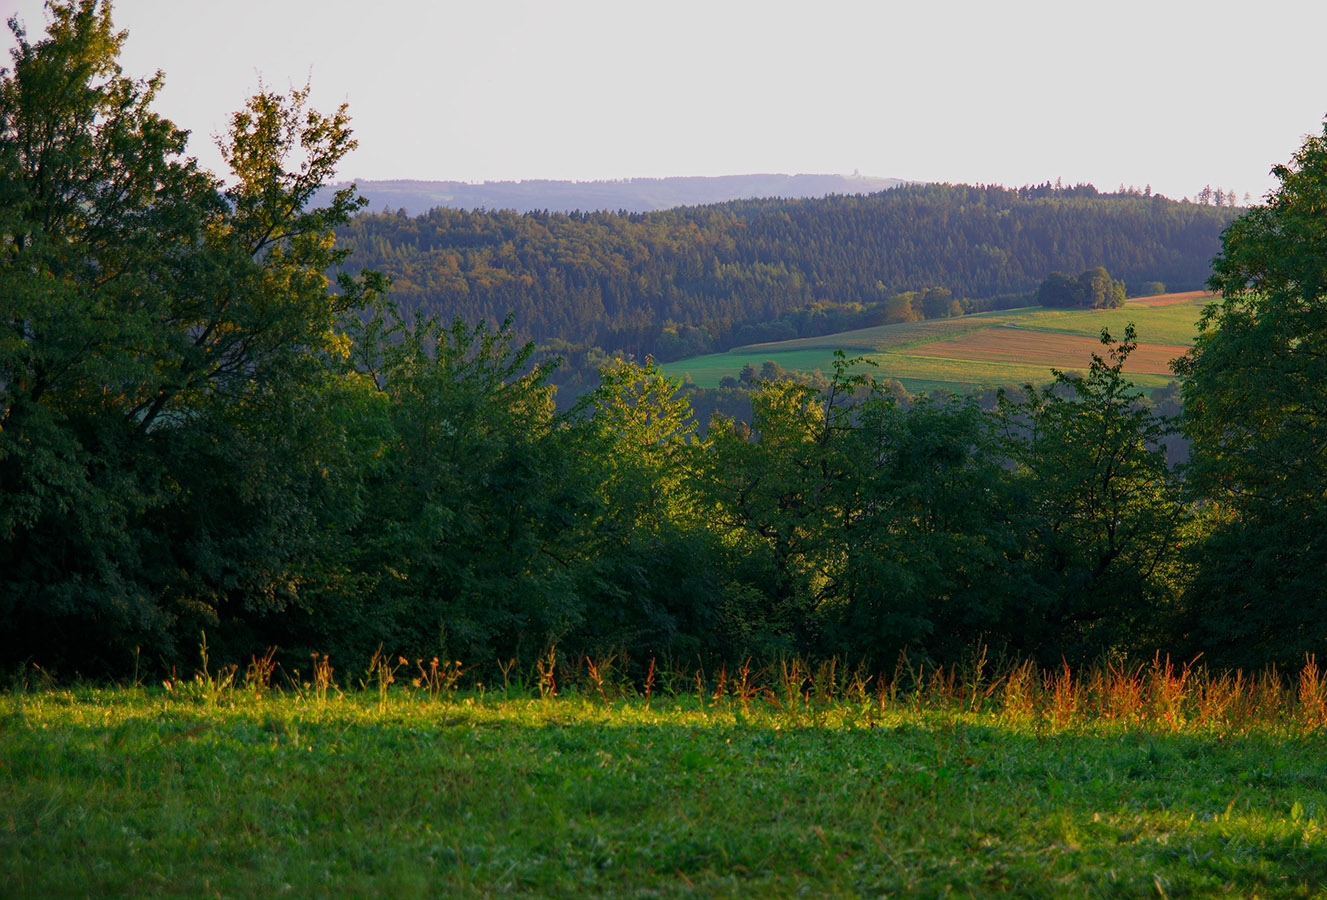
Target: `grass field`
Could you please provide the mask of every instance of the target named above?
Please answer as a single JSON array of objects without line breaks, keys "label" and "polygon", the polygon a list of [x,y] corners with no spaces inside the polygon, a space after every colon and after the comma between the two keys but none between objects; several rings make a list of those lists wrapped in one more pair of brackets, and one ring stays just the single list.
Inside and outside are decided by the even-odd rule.
[{"label": "grass field", "polygon": [[15,691],[0,697],[0,855],[6,870],[0,894],[13,898],[112,897],[945,897],[1314,897],[1327,892],[1326,688],[1315,666],[1293,684],[1274,678],[1210,678],[1158,662],[1074,676],[1017,666],[987,681],[980,668],[915,677],[908,688],[795,664],[764,676],[697,675],[692,692],[650,697],[602,676],[547,696],[516,690],[454,692],[369,681],[366,691],[294,685],[284,693],[205,678],[162,688]]},{"label": "grass field", "polygon": [[1086,371],[1092,353],[1100,351],[1099,335],[1104,327],[1118,338],[1130,322],[1136,326],[1139,344],[1126,370],[1142,389],[1156,389],[1172,379],[1168,362],[1188,349],[1196,334],[1196,323],[1211,295],[1195,292],[1129,300],[1122,309],[1073,311],[1032,307],[947,319],[876,327],[821,337],[739,347],[732,351],[668,363],[665,369],[674,376],[689,376],[697,385],[713,387],[726,375],[736,375],[746,363],[758,369],[767,360],[776,361],[786,370],[831,372],[834,351],[841,349],[852,356],[863,356],[876,363],[873,373],[882,378],[897,378],[912,392],[943,390],[962,392],[985,386],[1048,382],[1051,367],[1069,371]]}]

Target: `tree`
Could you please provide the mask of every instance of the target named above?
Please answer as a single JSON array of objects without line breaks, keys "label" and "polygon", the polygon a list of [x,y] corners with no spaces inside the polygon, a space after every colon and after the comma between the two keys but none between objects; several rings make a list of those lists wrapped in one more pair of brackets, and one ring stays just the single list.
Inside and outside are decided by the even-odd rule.
[{"label": "tree", "polygon": [[1024,636],[1023,588],[1008,563],[1017,548],[1009,523],[1007,479],[990,421],[972,401],[919,399],[903,407],[885,390],[862,399],[843,452],[856,465],[845,486],[847,513],[827,540],[840,564],[833,569],[835,589],[823,614],[829,621],[825,652],[871,659],[884,669],[894,665],[901,652],[937,663],[953,663],[979,642],[1016,648]]},{"label": "tree", "polygon": [[1186,519],[1177,481],[1167,465],[1164,442],[1170,427],[1150,411],[1141,394],[1121,372],[1136,343],[1132,324],[1120,342],[1101,332],[1107,356],[1094,354],[1086,377],[1055,371],[1055,383],[1039,391],[1028,386],[1028,398],[1018,404],[1002,398],[1000,409],[1007,437],[1007,452],[1014,465],[1016,505],[1022,512],[1015,527],[1024,537],[1024,571],[1028,579],[1032,637],[1027,648],[1051,664],[1063,657],[1084,662],[1111,650],[1155,644],[1160,622],[1173,610],[1178,537]]},{"label": "tree", "polygon": [[362,660],[379,644],[414,657],[450,655],[473,665],[527,653],[533,654],[582,624],[585,609],[576,588],[576,555],[593,500],[559,438],[547,376],[553,364],[529,365],[533,345],[516,343],[509,320],[499,327],[432,320],[405,321],[385,304],[356,331],[355,358],[365,396],[347,411],[364,423],[357,468],[336,487],[349,514],[323,520],[343,544],[336,561],[346,576],[318,586],[284,626],[293,641],[343,660]]},{"label": "tree", "polygon": [[829,497],[833,484],[844,475],[836,445],[841,426],[837,409],[845,401],[841,388],[824,399],[810,386],[786,379],[760,382],[751,398],[751,425],[718,415],[710,421],[706,485],[716,528],[733,552],[723,606],[726,645],[738,656],[749,654],[769,658],[782,653],[803,653],[811,651],[816,628],[815,614],[825,580],[823,568],[825,549],[821,542],[836,514]]},{"label": "tree", "polygon": [[1320,576],[1327,560],[1327,312],[1327,129],[1308,138],[1290,163],[1272,169],[1280,183],[1264,205],[1251,208],[1228,227],[1209,287],[1222,297],[1205,311],[1195,347],[1175,364],[1183,383],[1186,432],[1192,441],[1190,479],[1196,494],[1206,502],[1213,529],[1198,551],[1198,573],[1190,595],[1192,644],[1223,661],[1242,665],[1302,661],[1304,653],[1327,651],[1327,594]]},{"label": "tree", "polygon": [[[338,292],[329,291],[325,271],[345,257],[332,241],[332,228],[357,208],[351,191],[341,191],[324,211],[304,208],[352,143],[344,108],[329,117],[304,108],[307,93],[258,95],[235,118],[224,152],[235,180],[229,189],[182,155],[187,134],[150,110],[163,76],[138,82],[123,75],[116,59],[127,35],[112,28],[110,5],[92,0],[51,0],[49,35],[34,43],[13,19],[13,66],[0,81],[0,408],[0,618],[6,624],[0,655],[64,654],[93,669],[140,643],[168,656],[184,622],[215,621],[220,607],[232,603],[283,604],[292,592],[292,561],[305,556],[306,504],[272,492],[307,488],[318,467],[301,469],[308,458],[265,451],[263,429],[302,404],[289,402],[314,384],[345,345],[337,321],[378,285],[344,278]],[[237,516],[218,518],[206,508],[212,498],[226,497]]]},{"label": "tree", "polygon": [[617,359],[601,369],[601,386],[582,400],[569,416],[568,433],[573,454],[596,502],[584,523],[580,588],[587,607],[585,626],[577,636],[583,650],[623,650],[641,662],[657,655],[689,656],[713,649],[719,603],[718,546],[703,503],[699,474],[706,444],[696,437],[696,423],[686,394],[649,359],[643,366]]},{"label": "tree", "polygon": [[1082,273],[1079,277],[1083,305],[1096,309],[1117,308],[1123,306],[1125,297],[1125,287],[1123,282],[1112,279],[1104,267],[1097,266]]},{"label": "tree", "polygon": [[1037,305],[1047,307],[1064,308],[1082,305],[1082,289],[1079,280],[1060,272],[1052,272],[1038,287],[1035,297]]},{"label": "tree", "polygon": [[711,425],[710,482],[717,526],[734,552],[724,612],[732,650],[766,656],[790,652],[853,656],[890,668],[903,648],[939,660],[954,660],[973,642],[1009,635],[1013,594],[1001,582],[1009,532],[1002,502],[1000,465],[986,420],[974,404],[918,402],[901,407],[887,384],[849,370],[857,362],[838,354],[833,375],[824,390],[792,381],[766,382],[753,399],[753,430],[722,418]]},{"label": "tree", "polygon": [[1122,307],[1125,297],[1125,290],[1123,282],[1112,279],[1103,266],[1099,266],[1085,271],[1075,278],[1059,272],[1053,272],[1039,286],[1035,296],[1038,305],[1050,307],[1067,308],[1075,307],[1100,309]]},{"label": "tree", "polygon": [[943,318],[962,314],[962,307],[947,288],[932,288],[925,291],[921,298],[922,314],[925,319]]}]

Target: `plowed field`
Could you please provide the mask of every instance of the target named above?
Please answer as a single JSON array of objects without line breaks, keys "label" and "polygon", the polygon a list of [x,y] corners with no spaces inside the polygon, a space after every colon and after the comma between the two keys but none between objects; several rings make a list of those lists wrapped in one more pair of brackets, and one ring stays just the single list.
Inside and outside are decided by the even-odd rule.
[{"label": "plowed field", "polygon": [[[913,355],[940,359],[989,361],[1072,369],[1086,369],[1093,353],[1102,354],[1104,348],[1099,340],[1085,336],[1031,330],[1026,328],[1006,325],[985,329],[964,335],[960,338],[939,341],[911,348]],[[1127,360],[1126,371],[1132,374],[1170,375],[1169,362],[1188,350],[1187,345],[1165,344],[1139,344]]]}]

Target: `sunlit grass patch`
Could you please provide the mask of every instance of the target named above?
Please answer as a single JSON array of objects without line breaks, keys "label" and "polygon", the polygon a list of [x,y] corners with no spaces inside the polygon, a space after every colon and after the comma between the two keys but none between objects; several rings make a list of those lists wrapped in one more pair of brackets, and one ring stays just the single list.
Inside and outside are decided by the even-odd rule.
[{"label": "sunlit grass patch", "polygon": [[872,373],[883,378],[897,378],[912,392],[946,390],[961,393],[977,387],[1049,382],[1051,368],[1086,371],[1092,352],[1100,352],[1099,338],[1103,328],[1118,338],[1129,323],[1135,323],[1140,343],[1129,373],[1140,387],[1151,390],[1173,380],[1167,364],[1193,343],[1198,319],[1210,295],[1196,292],[1130,300],[1123,308],[1108,310],[1068,310],[1031,307],[952,318],[872,327],[837,334],[740,347],[727,352],[671,362],[665,367],[673,376],[687,376],[698,385],[714,388],[724,376],[735,376],[748,364],[758,370],[769,359],[788,371],[831,371],[835,349],[875,362]]},{"label": "sunlit grass patch", "polygon": [[1322,681],[1313,665],[1299,679],[1215,675],[1158,660],[1076,673],[1017,666],[990,673],[979,660],[958,669],[908,671],[881,682],[861,669],[792,661],[759,671],[744,667],[668,676],[691,692],[650,696],[600,662],[595,682],[584,659],[556,673],[560,693],[514,690],[429,691],[427,682],[257,692],[236,677],[221,691],[189,687],[21,691],[4,695],[0,729],[0,852],[10,861],[5,891],[15,897],[521,896],[957,895],[1078,896],[1312,896],[1327,889],[1327,775],[1323,771]]}]

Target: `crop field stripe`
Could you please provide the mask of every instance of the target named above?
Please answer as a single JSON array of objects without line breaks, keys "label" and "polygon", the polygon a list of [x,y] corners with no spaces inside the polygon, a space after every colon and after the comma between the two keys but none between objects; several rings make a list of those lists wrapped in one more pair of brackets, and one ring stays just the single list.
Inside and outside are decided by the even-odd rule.
[{"label": "crop field stripe", "polygon": [[1201,301],[1205,303],[1216,300],[1218,295],[1203,291],[1195,291],[1137,298],[1126,301],[1126,308],[1131,306],[1146,307],[1161,307]]},{"label": "crop field stripe", "polygon": [[[678,376],[687,375],[698,385],[714,387],[726,375],[736,376],[747,363],[758,369],[769,359],[778,362],[786,371],[831,371],[834,350],[874,360],[879,366],[866,369],[879,378],[898,378],[910,391],[931,389],[936,383],[960,393],[975,387],[1015,383],[1044,383],[1051,379],[1050,368],[1083,372],[1090,363],[1091,352],[1101,352],[1099,337],[1103,327],[1118,339],[1128,323],[1134,323],[1141,342],[1126,370],[1140,389],[1151,390],[1173,378],[1168,363],[1187,350],[1196,335],[1196,324],[1211,296],[1200,292],[1132,299],[1122,308],[1111,310],[1067,310],[1030,307],[994,311],[956,318],[878,326],[824,336],[744,346],[729,351],[665,364],[665,370]],[[1017,335],[1045,335],[1025,350],[994,350]],[[1051,351],[1058,341],[1064,352]]]},{"label": "crop field stripe", "polygon": [[[920,348],[915,355],[958,360],[976,360],[1025,364],[1043,364],[1049,367],[1064,367],[1066,357],[1081,359],[1082,366],[1089,365],[1092,353],[1100,353],[1103,349],[1099,341],[1082,336],[1017,328],[1002,327],[985,330],[980,336],[970,336],[961,341],[938,341]],[[1139,344],[1128,361],[1126,371],[1153,374],[1169,374],[1169,362],[1189,349],[1184,345],[1158,344]]]}]

